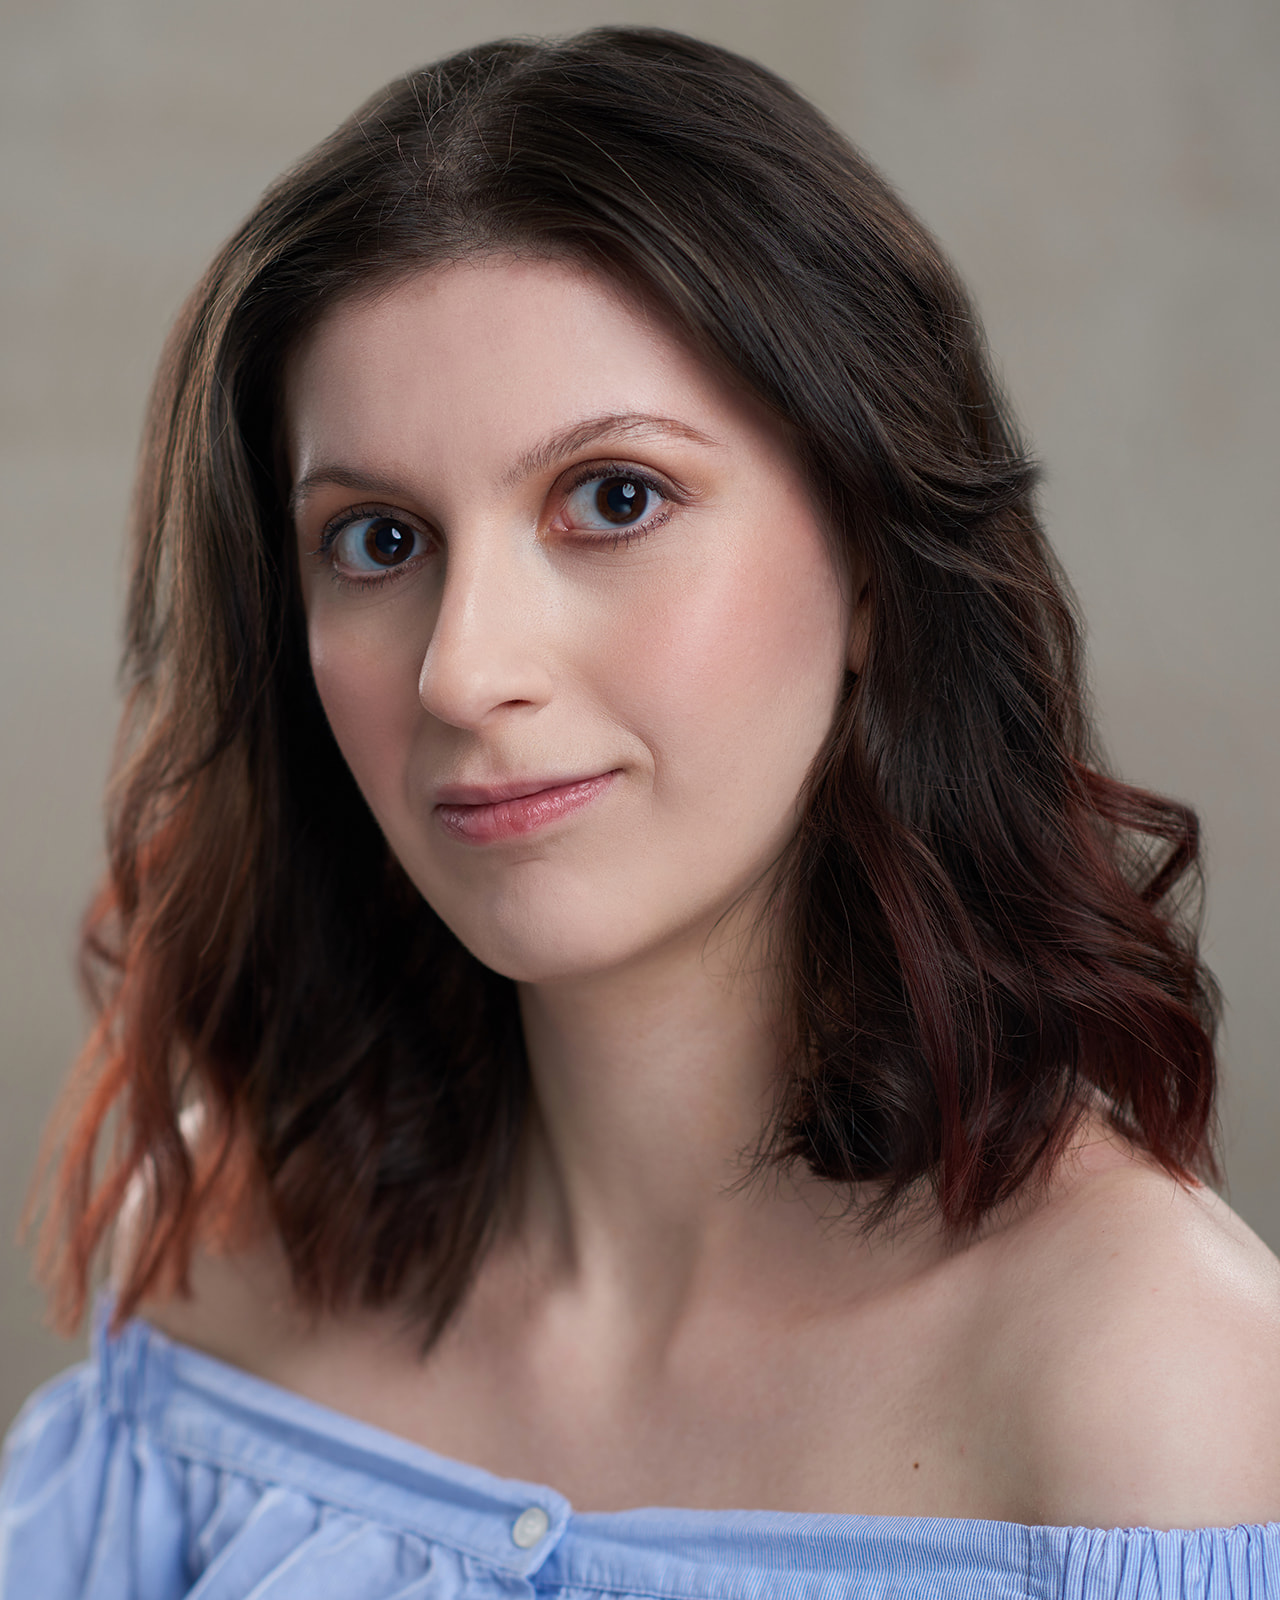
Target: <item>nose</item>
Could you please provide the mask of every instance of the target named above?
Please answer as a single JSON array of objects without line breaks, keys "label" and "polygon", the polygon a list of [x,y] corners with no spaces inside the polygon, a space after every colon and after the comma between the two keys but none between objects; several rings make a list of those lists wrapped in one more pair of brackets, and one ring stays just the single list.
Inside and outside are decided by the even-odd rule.
[{"label": "nose", "polygon": [[470,545],[460,539],[447,557],[440,604],[419,674],[418,693],[421,705],[433,716],[458,728],[477,729],[500,710],[536,709],[548,700],[551,692],[544,604],[531,563],[499,547],[500,541],[486,540]]}]

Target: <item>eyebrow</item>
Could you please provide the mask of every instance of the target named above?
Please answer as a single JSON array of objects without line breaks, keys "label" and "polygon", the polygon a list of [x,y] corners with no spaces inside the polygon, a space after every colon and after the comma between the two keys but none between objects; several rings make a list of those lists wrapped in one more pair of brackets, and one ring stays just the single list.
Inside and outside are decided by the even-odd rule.
[{"label": "eyebrow", "polygon": [[[565,426],[520,456],[501,478],[503,487],[511,488],[604,437],[627,439],[657,435],[675,436],[711,448],[720,448],[720,442],[689,424],[673,418],[647,413],[610,413],[587,418]],[[318,487],[335,486],[396,498],[407,495],[405,484],[338,464],[324,464],[305,473],[292,488],[288,504],[289,513],[294,516],[302,502]]]},{"label": "eyebrow", "polygon": [[522,455],[502,479],[504,487],[512,487],[605,436],[629,439],[654,435],[672,435],[709,447],[718,447],[718,441],[688,424],[673,418],[644,413],[617,413],[596,416],[568,425]]}]

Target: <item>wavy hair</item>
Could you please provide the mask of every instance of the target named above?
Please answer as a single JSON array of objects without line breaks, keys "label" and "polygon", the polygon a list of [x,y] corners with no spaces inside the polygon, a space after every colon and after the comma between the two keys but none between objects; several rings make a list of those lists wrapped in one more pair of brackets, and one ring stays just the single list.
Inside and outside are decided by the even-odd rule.
[{"label": "wavy hair", "polygon": [[[473,958],[408,882],[365,806],[329,731],[310,675],[278,439],[282,363],[327,308],[444,261],[494,251],[572,260],[645,293],[711,361],[732,372],[786,423],[838,557],[855,548],[871,573],[871,645],[807,779],[801,822],[772,883],[784,1004],[781,1086],[759,1160],[800,1164],[854,1196],[872,1225],[924,1192],[954,1235],[1054,1167],[1088,1094],[1101,1094],[1115,1125],[1179,1179],[1213,1175],[1215,986],[1198,961],[1186,890],[1196,888],[1198,841],[1191,811],[1106,776],[1092,744],[1072,602],[1034,512],[1034,471],[993,380],[975,313],[935,243],[872,168],[810,105],[772,74],[728,51],[664,30],[608,27],[560,41],[496,41],[411,73],[382,90],[269,190],[211,265],[170,335],[151,402],[138,484],[125,668],[127,703],[109,810],[109,874],[86,919],[81,964],[98,1017],[57,1125],[61,1154],[45,1231],[45,1263],[62,1323],[81,1317],[97,1251],[140,1171],[148,1214],[117,1295],[122,1318],[162,1279],[183,1283],[195,1240],[245,1180],[263,1194],[303,1305],[408,1305],[432,1339],[458,1306],[500,1214],[526,1109],[527,1072],[513,984]],[[193,1099],[222,1133],[196,1159],[179,1121]]]}]

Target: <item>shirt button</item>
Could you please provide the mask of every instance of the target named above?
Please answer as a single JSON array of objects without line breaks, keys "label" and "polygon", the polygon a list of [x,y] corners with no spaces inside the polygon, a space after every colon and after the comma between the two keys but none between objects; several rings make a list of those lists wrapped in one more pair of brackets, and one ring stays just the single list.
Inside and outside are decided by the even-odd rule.
[{"label": "shirt button", "polygon": [[542,1507],[534,1505],[527,1508],[516,1518],[512,1528],[512,1540],[520,1549],[528,1549],[538,1544],[548,1532],[550,1520],[546,1511]]}]

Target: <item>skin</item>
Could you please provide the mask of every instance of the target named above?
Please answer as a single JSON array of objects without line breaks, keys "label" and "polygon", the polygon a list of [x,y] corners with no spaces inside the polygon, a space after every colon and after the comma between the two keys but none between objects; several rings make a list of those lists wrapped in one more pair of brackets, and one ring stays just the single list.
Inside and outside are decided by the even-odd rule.
[{"label": "skin", "polygon": [[[782,427],[758,402],[701,362],[650,310],[603,281],[565,264],[492,258],[432,269],[378,297],[334,307],[289,364],[286,413],[312,668],[336,738],[377,820],[415,884],[466,945],[519,986],[535,1099],[510,1220],[456,1321],[426,1360],[398,1315],[361,1312],[308,1321],[291,1302],[285,1265],[268,1233],[238,1252],[197,1258],[191,1297],[154,1301],[145,1313],[166,1331],[330,1406],[501,1474],[552,1483],[584,1510],[657,1503],[1163,1527],[1280,1519],[1280,1264],[1215,1195],[1173,1183],[1088,1112],[1053,1182],[997,1214],[965,1249],[948,1249],[926,1207],[893,1236],[867,1239],[839,1225],[832,1193],[805,1177],[734,1186],[767,1105],[777,1055],[764,935],[753,931],[771,865],[795,825],[799,790],[866,642],[865,573],[839,573]],[[612,772],[593,804],[525,837],[478,845],[451,834],[434,805],[443,784]],[[595,486],[621,469],[666,487],[645,535],[612,547],[592,510]],[[409,556],[392,570],[362,555],[374,512],[395,522]],[[666,418],[664,425],[621,425],[567,439],[587,418]]]}]

